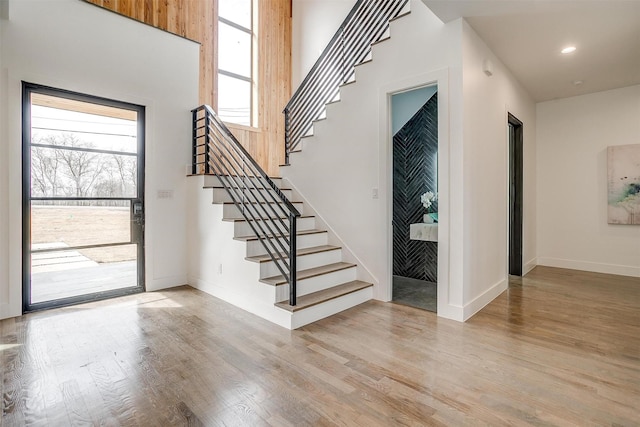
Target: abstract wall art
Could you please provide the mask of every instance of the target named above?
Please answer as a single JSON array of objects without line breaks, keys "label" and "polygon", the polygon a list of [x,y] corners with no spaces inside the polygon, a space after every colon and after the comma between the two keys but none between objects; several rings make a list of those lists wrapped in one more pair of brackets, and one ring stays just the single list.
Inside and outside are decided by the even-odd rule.
[{"label": "abstract wall art", "polygon": [[633,144],[631,145],[609,146],[607,151],[608,189],[608,224],[629,224],[640,225],[640,144]]}]

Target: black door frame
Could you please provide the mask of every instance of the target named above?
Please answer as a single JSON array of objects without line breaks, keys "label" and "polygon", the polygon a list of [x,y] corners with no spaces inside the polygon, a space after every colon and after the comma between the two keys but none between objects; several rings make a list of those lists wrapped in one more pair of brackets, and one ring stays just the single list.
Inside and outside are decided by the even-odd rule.
[{"label": "black door frame", "polygon": [[[22,287],[23,313],[116,297],[145,291],[144,209],[145,193],[145,106],[70,91],[22,81],[22,261]],[[134,111],[137,113],[137,160],[138,164],[137,177],[137,194],[135,198],[114,198],[114,200],[131,200],[132,220],[136,213],[135,219],[141,226],[141,231],[137,233],[132,232],[131,244],[137,244],[137,286],[70,297],[38,303],[31,304],[31,132],[32,128],[31,119],[31,93],[40,94]],[[86,198],[93,200],[106,200],[111,198]],[[142,207],[141,211],[133,208],[137,204]],[[96,247],[113,245],[92,245]],[[83,198],[64,198],[78,200]]]},{"label": "black door frame", "polygon": [[523,267],[522,263],[523,247],[523,123],[512,114],[508,112],[509,148],[509,220],[508,269],[510,275],[522,276]]}]

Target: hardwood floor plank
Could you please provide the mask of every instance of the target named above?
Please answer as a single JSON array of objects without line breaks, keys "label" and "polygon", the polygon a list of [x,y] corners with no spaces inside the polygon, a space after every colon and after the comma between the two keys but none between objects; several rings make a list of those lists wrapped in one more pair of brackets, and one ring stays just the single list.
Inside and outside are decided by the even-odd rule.
[{"label": "hardwood floor plank", "polygon": [[65,425],[145,426],[150,425],[225,426],[382,426],[397,425],[472,426],[533,425],[537,426],[640,425],[637,407],[640,400],[640,279],[539,267],[521,279],[512,279],[510,288],[465,324],[438,318],[435,314],[402,305],[372,301],[295,331],[288,331],[187,286],[32,314],[0,322],[0,389],[2,396],[0,426]]}]

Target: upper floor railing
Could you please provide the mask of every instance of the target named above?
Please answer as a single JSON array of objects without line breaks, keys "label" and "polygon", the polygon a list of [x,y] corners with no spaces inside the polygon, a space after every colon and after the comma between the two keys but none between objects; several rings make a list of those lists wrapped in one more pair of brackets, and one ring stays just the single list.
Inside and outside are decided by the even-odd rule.
[{"label": "upper floor railing", "polygon": [[349,81],[355,73],[354,66],[365,60],[370,52],[372,43],[378,41],[387,31],[390,20],[396,17],[403,11],[409,0],[358,0],[331,40],[284,109],[285,119],[285,142],[286,164],[289,164],[289,155],[300,144],[301,138],[309,132],[314,121],[321,117],[327,103],[336,99],[339,93],[339,86]]}]

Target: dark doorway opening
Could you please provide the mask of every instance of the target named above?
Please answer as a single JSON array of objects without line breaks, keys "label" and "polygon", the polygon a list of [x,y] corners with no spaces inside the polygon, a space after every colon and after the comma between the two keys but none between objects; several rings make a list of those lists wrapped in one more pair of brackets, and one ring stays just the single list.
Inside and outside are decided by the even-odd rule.
[{"label": "dark doorway opening", "polygon": [[509,112],[508,117],[509,145],[509,247],[508,251],[509,263],[509,275],[522,276],[523,214],[523,123]]},{"label": "dark doorway opening", "polygon": [[23,311],[27,312],[119,296],[144,291],[144,181],[145,107],[30,83],[23,82],[23,204]]}]

